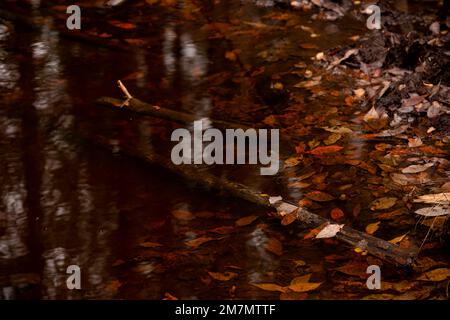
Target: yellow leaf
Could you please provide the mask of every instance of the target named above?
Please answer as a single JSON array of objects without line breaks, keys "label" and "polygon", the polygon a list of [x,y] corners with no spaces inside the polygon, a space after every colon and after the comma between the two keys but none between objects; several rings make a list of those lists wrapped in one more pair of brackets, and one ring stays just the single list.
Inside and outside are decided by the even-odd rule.
[{"label": "yellow leaf", "polygon": [[450,269],[446,268],[439,268],[425,273],[418,278],[418,280],[427,281],[432,281],[437,282],[442,281],[450,277]]},{"label": "yellow leaf", "polygon": [[298,282],[287,287],[291,290],[295,292],[308,292],[316,289],[323,283],[314,283],[302,282]]},{"label": "yellow leaf", "polygon": [[283,287],[276,284],[270,283],[253,283],[252,285],[266,291],[278,291],[283,293],[287,291],[286,288]]},{"label": "yellow leaf", "polygon": [[365,229],[368,234],[373,235],[378,229],[381,222],[379,220],[378,222],[370,224],[365,228],[367,229]]},{"label": "yellow leaf", "polygon": [[404,234],[404,235],[399,236],[391,240],[388,241],[393,244],[397,244],[401,242],[407,235],[408,234]]}]

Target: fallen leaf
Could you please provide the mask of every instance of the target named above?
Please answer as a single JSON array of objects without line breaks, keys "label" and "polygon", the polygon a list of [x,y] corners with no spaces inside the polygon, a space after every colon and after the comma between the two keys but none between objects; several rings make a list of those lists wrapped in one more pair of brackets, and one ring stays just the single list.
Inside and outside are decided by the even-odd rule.
[{"label": "fallen leaf", "polygon": [[320,84],[321,83],[321,79],[320,78],[318,79],[314,79],[300,82],[294,85],[294,87],[299,88],[311,88]]},{"label": "fallen leaf", "polygon": [[318,46],[315,44],[307,43],[304,43],[300,44],[300,47],[304,49],[318,49]]},{"label": "fallen leaf", "polygon": [[450,193],[439,193],[435,194],[420,195],[418,198],[413,200],[413,202],[423,203],[442,204],[446,204],[450,203]]},{"label": "fallen leaf", "polygon": [[172,300],[174,301],[179,299],[169,293],[167,292],[166,292],[164,297],[163,300]]},{"label": "fallen leaf", "polygon": [[438,282],[445,280],[449,277],[450,277],[450,269],[446,268],[440,268],[429,271],[421,275],[417,280]]},{"label": "fallen leaf", "polygon": [[289,285],[288,288],[293,291],[296,292],[302,293],[303,292],[308,292],[316,289],[323,283],[315,283],[299,282],[301,283],[297,283]]},{"label": "fallen leaf", "polygon": [[419,147],[423,145],[423,143],[420,137],[415,137],[417,138],[408,138],[408,146],[411,148]]},{"label": "fallen leaf", "polygon": [[322,129],[326,130],[326,131],[335,133],[344,134],[352,134],[353,132],[354,131],[350,129],[345,127],[322,127]]},{"label": "fallen leaf", "polygon": [[372,211],[388,209],[394,206],[397,201],[397,198],[393,197],[384,197],[375,200],[370,204],[370,208]]},{"label": "fallen leaf", "polygon": [[335,199],[334,197],[329,194],[326,193],[321,191],[313,191],[306,194],[304,195],[308,198],[315,201],[322,202],[331,201]]},{"label": "fallen leaf", "polygon": [[312,274],[307,274],[305,275],[296,277],[291,281],[290,285],[294,285],[300,283],[305,283],[309,282],[310,278],[311,278]]},{"label": "fallen leaf", "polygon": [[191,220],[195,218],[195,217],[191,212],[184,210],[175,210],[171,212],[171,213],[174,217],[180,220]]},{"label": "fallen leaf", "polygon": [[344,217],[344,213],[341,209],[337,208],[333,208],[330,213],[331,218],[335,220],[339,220],[343,218]]},{"label": "fallen leaf", "polygon": [[280,196],[274,196],[269,198],[269,203],[273,205],[273,204],[277,203],[277,202],[282,200],[282,197]]},{"label": "fallen leaf", "polygon": [[113,293],[117,293],[118,289],[122,286],[122,283],[118,280],[113,280],[111,281],[110,281],[105,285],[104,290],[107,292]]},{"label": "fallen leaf", "polygon": [[226,272],[222,273],[210,272],[208,270],[208,274],[214,279],[220,281],[228,281],[238,276],[238,274],[233,272]]},{"label": "fallen leaf", "polygon": [[357,54],[360,51],[357,49],[351,49],[347,51],[342,58],[334,60],[332,63],[331,62],[328,68],[327,68],[328,70],[338,65],[342,62],[344,61],[353,55]]},{"label": "fallen leaf", "polygon": [[276,284],[270,283],[254,283],[250,284],[252,285],[266,291],[276,291],[284,293],[287,292],[287,289],[283,287]]},{"label": "fallen leaf", "polygon": [[414,174],[406,174],[392,173],[390,176],[395,183],[403,186],[410,185],[424,184],[430,181],[430,178],[427,172],[420,172],[422,173]]},{"label": "fallen leaf", "polygon": [[366,227],[366,233],[371,234],[369,235],[373,235],[378,229],[381,222],[379,220],[378,222],[370,224],[367,226]]},{"label": "fallen leaf", "polygon": [[278,239],[274,238],[271,238],[266,242],[265,247],[266,250],[279,256],[281,256],[283,252],[283,248],[282,244]]},{"label": "fallen leaf", "polygon": [[338,232],[344,227],[344,224],[341,225],[337,224],[330,224],[326,226],[317,234],[316,238],[320,239],[323,238],[330,238],[335,237]]},{"label": "fallen leaf", "polygon": [[161,244],[154,242],[142,242],[144,243],[140,243],[139,246],[147,248],[152,248],[161,246]]},{"label": "fallen leaf", "polygon": [[308,187],[312,184],[305,182],[299,181],[295,181],[290,183],[289,182],[288,187],[293,188],[298,188],[303,189]]},{"label": "fallen leaf", "polygon": [[293,261],[295,265],[295,267],[304,266],[306,266],[307,265],[305,261],[303,260],[293,260]]},{"label": "fallen leaf", "polygon": [[258,217],[259,216],[251,215],[239,219],[235,222],[236,226],[240,227],[248,225],[255,221]]},{"label": "fallen leaf", "polygon": [[221,226],[223,227],[218,227],[208,230],[208,232],[224,235],[227,234],[229,234],[235,231],[235,228],[232,226]]},{"label": "fallen leaf", "polygon": [[332,133],[328,138],[323,141],[326,146],[331,145],[335,143],[340,139],[342,138],[342,135],[338,133]]},{"label": "fallen leaf", "polygon": [[427,217],[435,217],[448,215],[450,214],[450,210],[449,207],[441,206],[435,206],[431,207],[428,207],[419,209],[415,211],[416,214]]},{"label": "fallen leaf", "polygon": [[404,173],[408,174],[413,173],[417,173],[425,171],[429,168],[435,165],[433,164],[435,163],[426,163],[428,164],[418,165],[411,165],[407,167],[402,169],[401,172]]},{"label": "fallen leaf", "polygon": [[318,147],[308,152],[309,153],[313,155],[320,156],[324,154],[333,153],[339,152],[339,151],[343,149],[343,147],[341,146],[331,145],[333,146],[328,146]]},{"label": "fallen leaf", "polygon": [[301,160],[301,158],[299,157],[293,157],[286,159],[284,162],[284,167],[286,168],[293,167],[299,164]]},{"label": "fallen leaf", "polygon": [[217,239],[209,237],[202,237],[198,238],[188,241],[185,242],[186,245],[193,248],[196,248],[205,243],[213,240],[217,240]]},{"label": "fallen leaf", "polygon": [[232,61],[236,61],[237,59],[237,54],[233,51],[227,51],[225,54],[225,58],[228,60]]},{"label": "fallen leaf", "polygon": [[126,30],[131,30],[136,28],[136,25],[132,23],[119,21],[117,20],[116,20],[109,21],[110,24],[118,28],[120,28]]},{"label": "fallen leaf", "polygon": [[297,211],[299,210],[294,210],[294,211],[285,215],[281,221],[281,224],[284,226],[286,226],[292,223],[297,220]]},{"label": "fallen leaf", "polygon": [[408,234],[405,234],[394,238],[391,240],[388,241],[393,244],[397,244],[401,242],[407,235]]}]

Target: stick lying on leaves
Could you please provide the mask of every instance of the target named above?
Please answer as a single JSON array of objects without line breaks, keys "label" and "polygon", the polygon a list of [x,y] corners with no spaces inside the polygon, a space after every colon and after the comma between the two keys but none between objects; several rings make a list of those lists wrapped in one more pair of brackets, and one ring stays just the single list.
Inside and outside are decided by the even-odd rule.
[{"label": "stick lying on leaves", "polygon": [[[223,190],[233,195],[269,209],[275,209],[279,217],[283,218],[288,215],[312,228],[323,226],[322,232],[328,229],[334,230],[331,235],[322,237],[333,237],[353,247],[358,248],[372,255],[395,265],[408,266],[412,264],[416,253],[410,250],[404,249],[396,245],[363,232],[355,230],[347,226],[337,225],[332,221],[313,213],[305,209],[281,200],[281,198],[267,197],[258,192],[238,183],[223,179],[190,165],[178,166],[155,153],[144,154],[126,145],[120,145],[121,151],[126,154],[136,157],[165,168],[185,178],[199,183],[204,186],[218,190]],[[129,99],[129,95],[125,108],[131,111],[181,123],[192,123],[195,119],[193,115],[149,105],[134,98]],[[120,107],[124,103],[120,100],[109,98],[103,98],[98,101],[99,104],[115,107]],[[229,123],[218,120],[210,120],[216,127],[230,127]],[[109,148],[111,147],[107,139],[98,139],[96,143]]]}]

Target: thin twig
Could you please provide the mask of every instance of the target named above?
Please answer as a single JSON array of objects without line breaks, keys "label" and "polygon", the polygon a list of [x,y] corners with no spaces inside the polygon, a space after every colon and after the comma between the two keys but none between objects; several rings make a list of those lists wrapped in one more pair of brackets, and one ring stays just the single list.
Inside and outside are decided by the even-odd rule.
[{"label": "thin twig", "polygon": [[125,95],[127,99],[124,101],[120,107],[128,106],[129,101],[132,99],[133,99],[133,97],[129,92],[125,86],[121,81],[122,80],[118,80],[118,85],[119,87]]}]

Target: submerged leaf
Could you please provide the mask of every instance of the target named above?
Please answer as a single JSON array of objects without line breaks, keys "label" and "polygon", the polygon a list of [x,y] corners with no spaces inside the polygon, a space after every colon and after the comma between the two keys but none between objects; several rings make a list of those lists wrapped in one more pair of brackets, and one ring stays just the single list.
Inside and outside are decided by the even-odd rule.
[{"label": "submerged leaf", "polygon": [[334,197],[329,194],[326,193],[321,191],[313,191],[306,194],[304,195],[308,198],[315,201],[322,202],[331,201],[335,199]]},{"label": "submerged leaf", "polygon": [[255,221],[258,217],[259,216],[251,215],[250,216],[244,217],[239,219],[235,222],[236,226],[240,227],[248,225]]},{"label": "submerged leaf", "polygon": [[276,291],[284,293],[287,292],[287,289],[279,285],[272,283],[253,283],[250,285],[252,285],[266,291]]},{"label": "submerged leaf", "polygon": [[385,198],[380,198],[375,200],[370,204],[370,208],[372,211],[388,209],[395,205],[397,198],[393,197],[383,197]]}]

